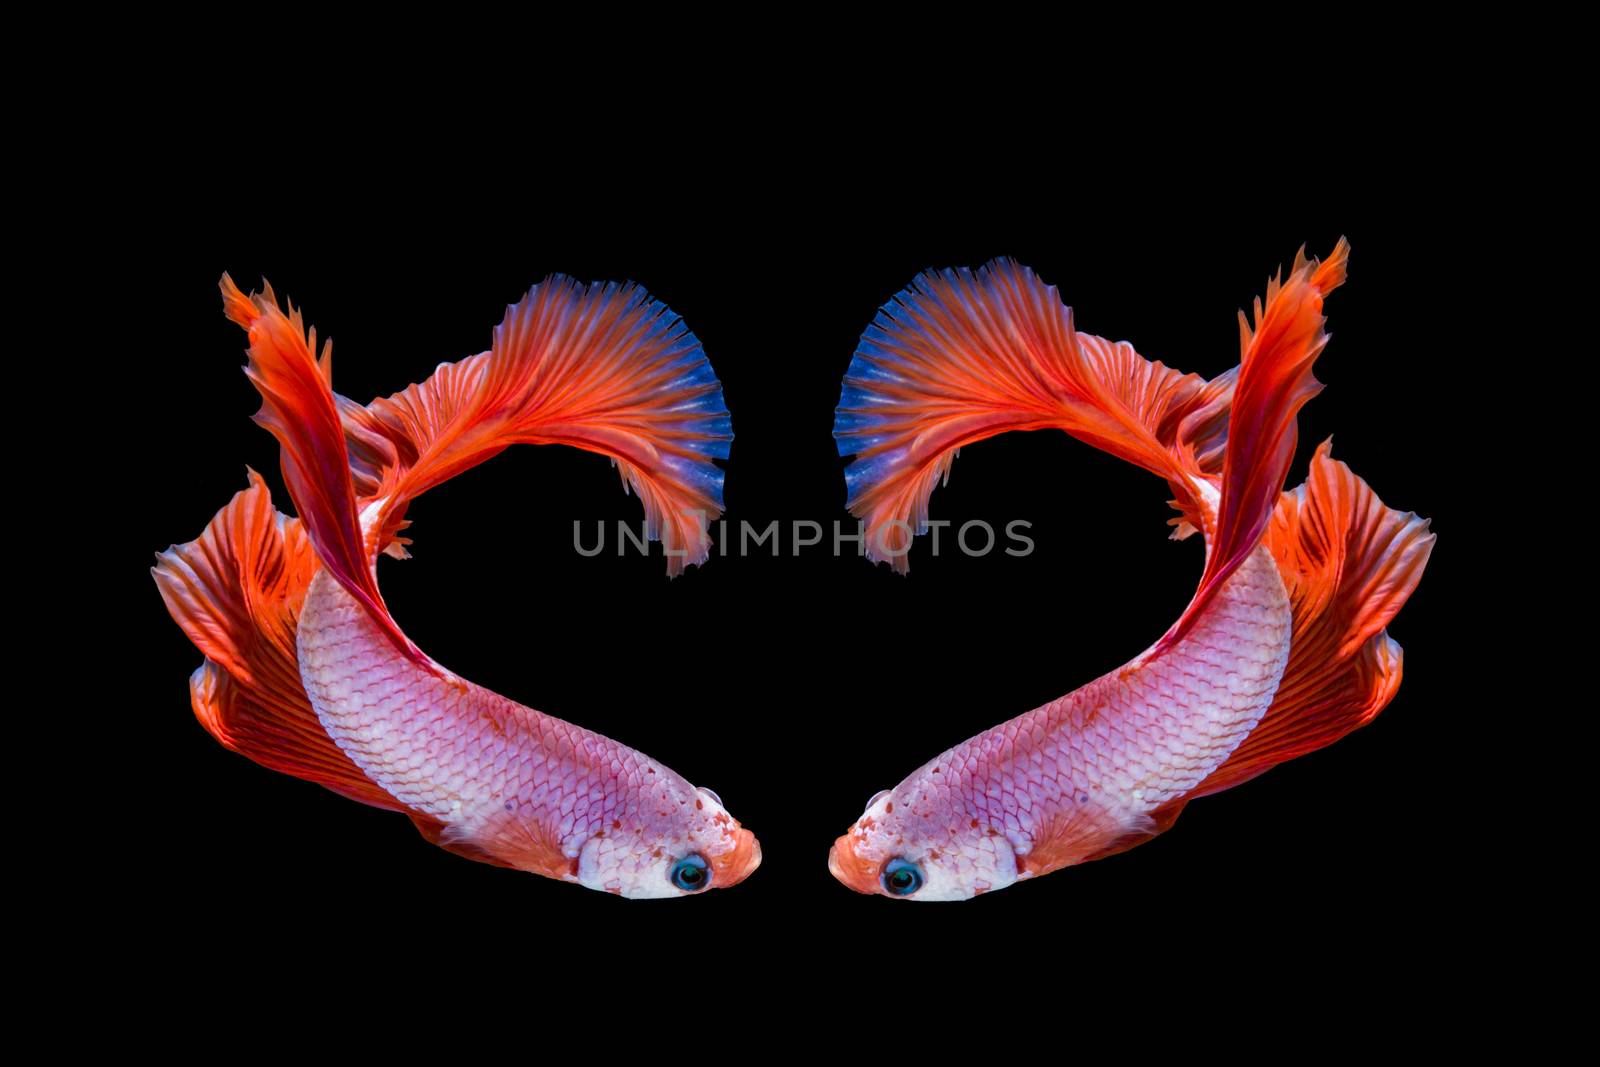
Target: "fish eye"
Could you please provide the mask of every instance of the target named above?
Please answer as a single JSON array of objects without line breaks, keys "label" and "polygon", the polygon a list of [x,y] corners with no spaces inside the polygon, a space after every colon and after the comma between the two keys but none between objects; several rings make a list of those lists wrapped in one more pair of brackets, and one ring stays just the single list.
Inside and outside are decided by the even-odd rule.
[{"label": "fish eye", "polygon": [[871,809],[878,801],[892,791],[885,789],[875,793],[867,803],[863,809],[863,814]]},{"label": "fish eye", "polygon": [[701,786],[698,790],[707,796],[720,807],[725,807],[718,794],[709,788]]},{"label": "fish eye", "polygon": [[677,861],[673,866],[670,873],[670,879],[675,886],[687,892],[696,892],[709,886],[711,874],[706,861],[699,854],[692,854]]},{"label": "fish eye", "polygon": [[910,896],[923,886],[924,878],[919,866],[900,858],[891,859],[885,866],[881,880],[886,891],[892,895],[901,896]]}]

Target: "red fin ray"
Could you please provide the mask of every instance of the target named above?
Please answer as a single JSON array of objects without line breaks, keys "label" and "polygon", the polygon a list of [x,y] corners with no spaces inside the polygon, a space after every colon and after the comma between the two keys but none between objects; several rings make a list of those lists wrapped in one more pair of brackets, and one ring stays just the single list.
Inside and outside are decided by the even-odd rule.
[{"label": "red fin ray", "polygon": [[1297,445],[1297,411],[1322,388],[1311,369],[1327,342],[1322,311],[1324,297],[1345,280],[1349,246],[1342,238],[1326,262],[1306,259],[1302,248],[1286,281],[1270,280],[1264,304],[1256,301],[1254,331],[1241,315],[1242,358],[1232,395],[1220,500],[1204,573],[1188,609],[1160,643],[1163,648],[1180,640],[1226,581],[1258,545],[1275,508]]},{"label": "red fin ray", "polygon": [[296,510],[325,569],[361,603],[401,651],[431,668],[431,662],[402,633],[389,614],[379,593],[361,526],[343,424],[331,383],[331,343],[325,347],[322,361],[315,356],[316,331],[306,329],[298,311],[286,313],[276,305],[269,285],[263,293],[245,297],[225,273],[221,282],[226,315],[249,332],[249,359],[246,373],[263,398],[263,406],[254,418],[279,440],[283,474]]},{"label": "red fin ray", "polygon": [[373,494],[387,497],[379,544],[390,541],[410,500],[515,444],[565,444],[610,456],[645,507],[648,531],[667,545],[669,574],[705,560],[709,552],[705,524],[722,513],[722,472],[711,460],[727,458],[732,432],[720,387],[696,338],[670,310],[633,284],[584,285],[553,275],[507,311],[489,351],[438,368],[428,380],[347,415],[347,432],[363,439],[358,476],[374,483]]}]

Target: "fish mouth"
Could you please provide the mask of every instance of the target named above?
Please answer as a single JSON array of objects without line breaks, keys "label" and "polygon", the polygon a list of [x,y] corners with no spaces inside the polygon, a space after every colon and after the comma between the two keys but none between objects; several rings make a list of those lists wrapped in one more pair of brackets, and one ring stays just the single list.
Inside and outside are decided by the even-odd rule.
[{"label": "fish mouth", "polygon": [[879,864],[861,859],[855,852],[852,835],[847,833],[836,840],[829,852],[829,870],[838,881],[858,893],[874,895],[879,893],[878,870]]},{"label": "fish mouth", "polygon": [[733,831],[735,846],[710,862],[714,872],[712,886],[719,888],[726,888],[737,884],[745,879],[759,867],[762,859],[761,847],[752,832],[742,828]]}]

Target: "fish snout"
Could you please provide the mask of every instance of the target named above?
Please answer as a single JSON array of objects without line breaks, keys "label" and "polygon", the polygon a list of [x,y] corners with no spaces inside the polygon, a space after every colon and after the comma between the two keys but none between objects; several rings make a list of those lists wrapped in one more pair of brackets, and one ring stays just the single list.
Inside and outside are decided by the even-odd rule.
[{"label": "fish snout", "polygon": [[854,891],[865,894],[877,894],[880,890],[878,879],[878,864],[861,859],[855,850],[853,836],[847,833],[836,840],[829,852],[829,869],[836,879]]},{"label": "fish snout", "polygon": [[711,861],[714,874],[712,883],[713,887],[726,888],[737,884],[745,879],[759,867],[762,857],[760,845],[753,833],[746,829],[738,828],[732,832],[735,839],[734,847]]}]

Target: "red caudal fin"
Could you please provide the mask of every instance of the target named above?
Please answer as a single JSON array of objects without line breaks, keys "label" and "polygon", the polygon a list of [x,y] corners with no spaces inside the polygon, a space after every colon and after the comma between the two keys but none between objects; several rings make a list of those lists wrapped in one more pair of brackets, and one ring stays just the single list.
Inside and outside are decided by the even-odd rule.
[{"label": "red caudal fin", "polygon": [[610,456],[643,504],[649,537],[663,541],[670,575],[706,560],[710,548],[706,525],[721,514],[723,473],[712,461],[728,457],[732,431],[720,386],[696,338],[675,314],[634,284],[584,284],[553,275],[507,311],[489,351],[439,368],[427,381],[362,408],[345,400],[342,407],[355,477],[365,493],[386,498],[376,547],[398,553],[405,506],[418,495],[517,443],[569,445]]},{"label": "red caudal fin", "polygon": [[925,272],[881,310],[862,338],[845,378],[834,429],[840,454],[855,457],[846,470],[849,509],[866,523],[868,556],[905,572],[911,537],[926,530],[928,499],[961,446],[1012,430],[1059,429],[1168,479],[1184,513],[1198,522],[1190,475],[1216,471],[1227,434],[1226,414],[1233,383],[1232,372],[1212,383],[1145,360],[1126,343],[1115,343],[1075,331],[1071,310],[1029,269],[1004,258],[982,268]]},{"label": "red caudal fin", "polygon": [[1289,661],[1271,708],[1241,746],[1192,795],[1199,796],[1231,788],[1282,762],[1323,747],[1372,720],[1394,696],[1401,680],[1402,650],[1385,629],[1418,584],[1436,539],[1422,518],[1386,508],[1370,487],[1331,455],[1326,441],[1315,454],[1307,481],[1292,492],[1282,494],[1265,536],[1289,593],[1294,617]]},{"label": "red caudal fin", "polygon": [[360,602],[400,650],[418,662],[431,663],[402,633],[385,608],[372,568],[372,555],[363,537],[339,407],[331,388],[331,342],[325,344],[320,361],[316,354],[316,331],[306,329],[298,310],[281,311],[269,285],[262,294],[243,295],[225,273],[221,281],[225,314],[249,334],[249,361],[245,372],[264,400],[255,419],[279,440],[282,472],[300,519],[324,568]]},{"label": "red caudal fin", "polygon": [[1242,358],[1233,393],[1215,534],[1210,540],[1206,567],[1190,606],[1161,642],[1162,647],[1179,641],[1224,583],[1258,545],[1276,506],[1297,444],[1297,415],[1301,406],[1322,388],[1311,368],[1328,341],[1322,311],[1324,296],[1345,281],[1349,247],[1342,238],[1327,261],[1306,260],[1302,249],[1286,281],[1270,280],[1264,302],[1256,301],[1254,330],[1241,313]]},{"label": "red caudal fin", "polygon": [[171,615],[206,658],[190,682],[192,707],[201,724],[224,746],[274,770],[314,782],[366,804],[396,810],[401,807],[363,774],[336,746],[322,728],[302,688],[296,653],[296,624],[303,596],[319,563],[300,522],[276,512],[260,476],[251,471],[250,484],[214,517],[197,540],[159,553],[153,575]]}]

